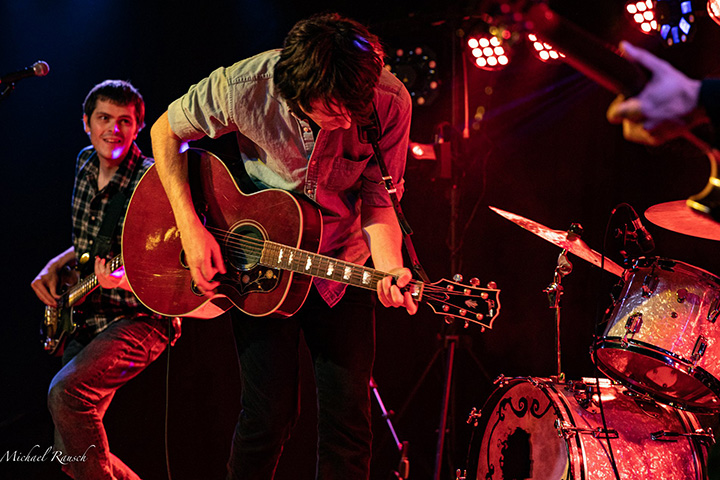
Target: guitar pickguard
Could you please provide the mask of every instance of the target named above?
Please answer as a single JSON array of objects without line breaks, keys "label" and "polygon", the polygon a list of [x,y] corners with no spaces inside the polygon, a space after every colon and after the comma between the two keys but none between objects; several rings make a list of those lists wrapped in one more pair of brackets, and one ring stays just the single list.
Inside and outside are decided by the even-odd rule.
[{"label": "guitar pickguard", "polygon": [[218,277],[221,283],[227,284],[236,290],[238,294],[243,295],[251,293],[268,293],[273,291],[279,285],[281,272],[282,271],[258,265],[247,270],[242,270],[233,268],[229,268],[227,273]]}]

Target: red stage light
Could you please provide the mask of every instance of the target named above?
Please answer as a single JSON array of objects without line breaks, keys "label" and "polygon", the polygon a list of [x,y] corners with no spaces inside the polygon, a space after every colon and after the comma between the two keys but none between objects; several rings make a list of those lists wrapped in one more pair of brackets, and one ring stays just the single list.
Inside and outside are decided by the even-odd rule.
[{"label": "red stage light", "polygon": [[626,10],[632,17],[634,21],[645,34],[654,34],[657,30],[657,20],[655,12],[655,4],[653,0],[632,0],[626,4]]}]

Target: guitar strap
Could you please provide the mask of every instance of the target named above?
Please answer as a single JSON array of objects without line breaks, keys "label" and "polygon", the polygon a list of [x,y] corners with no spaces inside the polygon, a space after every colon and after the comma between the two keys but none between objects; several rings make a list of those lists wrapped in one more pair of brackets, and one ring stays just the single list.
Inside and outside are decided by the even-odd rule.
[{"label": "guitar strap", "polygon": [[94,260],[95,256],[103,257],[107,255],[111,248],[112,241],[114,232],[116,229],[124,209],[124,205],[127,198],[122,191],[117,191],[111,198],[107,207],[100,230],[95,240],[91,253],[90,260]]},{"label": "guitar strap", "polygon": [[368,143],[372,146],[375,159],[379,166],[382,176],[384,186],[388,193],[399,224],[403,233],[403,241],[411,263],[412,270],[425,282],[430,283],[429,279],[417,256],[414,246],[410,237],[413,232],[402,210],[396,191],[392,177],[389,173],[379,146],[379,141],[382,135],[382,132],[376,108],[373,101],[372,121],[369,125],[358,127],[360,140],[363,143]]}]

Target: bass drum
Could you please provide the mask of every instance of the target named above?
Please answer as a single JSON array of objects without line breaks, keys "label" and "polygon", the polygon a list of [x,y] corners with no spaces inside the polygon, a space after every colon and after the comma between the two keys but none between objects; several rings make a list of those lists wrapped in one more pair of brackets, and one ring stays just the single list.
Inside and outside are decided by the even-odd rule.
[{"label": "bass drum", "polygon": [[466,479],[501,480],[527,479],[550,480],[569,479],[616,480],[612,459],[613,457],[620,479],[658,479],[689,480],[706,479],[707,444],[712,441],[712,433],[703,433],[694,414],[641,398],[624,388],[601,378],[600,390],[607,431],[604,427],[598,401],[598,389],[594,380],[559,382],[548,379],[523,377],[508,380],[501,377],[501,386],[491,396],[479,414],[471,414],[474,431],[468,458]]}]

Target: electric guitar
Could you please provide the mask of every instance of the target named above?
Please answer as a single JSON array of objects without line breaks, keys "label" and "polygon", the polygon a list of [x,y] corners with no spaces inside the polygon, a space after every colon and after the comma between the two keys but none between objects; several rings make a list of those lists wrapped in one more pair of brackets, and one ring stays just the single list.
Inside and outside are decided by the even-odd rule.
[{"label": "electric guitar", "polygon": [[[636,64],[621,56],[614,47],[595,37],[549,8],[547,4],[540,0],[512,0],[510,9],[514,18],[523,18],[521,28],[538,35],[543,41],[547,41],[564,54],[563,60],[590,79],[611,92],[629,97],[639,93],[649,80],[648,72]],[[708,156],[710,164],[710,178],[704,189],[686,200],[687,206],[700,213],[708,215],[716,220],[720,220],[720,180],[718,176],[718,163],[720,163],[720,152],[688,129],[682,137]]]},{"label": "electric guitar", "polygon": [[[191,149],[188,153],[188,167],[194,207],[220,245],[228,273],[215,277],[221,283],[211,299],[197,290],[187,266],[171,207],[154,166],[147,171],[136,188],[129,204],[122,233],[122,252],[127,280],[134,293],[147,308],[162,315],[213,318],[234,306],[251,316],[291,316],[301,307],[308,294],[313,276],[375,291],[377,282],[389,274],[380,271],[318,254],[322,230],[321,214],[317,208],[283,190],[270,189],[247,195],[241,192],[227,168],[217,157],[206,151]],[[474,279],[469,286],[445,279],[431,284],[414,281],[406,288],[417,301],[426,302],[437,314],[490,328],[500,311],[499,291],[492,283],[489,288],[479,288]]]},{"label": "electric guitar", "polygon": [[[41,325],[41,341],[44,349],[48,354],[58,356],[62,354],[67,338],[76,332],[79,326],[73,319],[74,306],[78,304],[99,286],[97,276],[93,273],[78,281],[61,294],[56,307],[45,306],[44,319]],[[110,260],[109,265],[112,272],[123,266],[122,257],[119,255]]]}]

